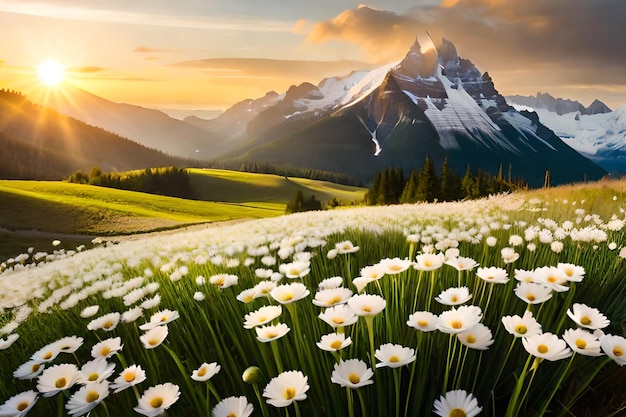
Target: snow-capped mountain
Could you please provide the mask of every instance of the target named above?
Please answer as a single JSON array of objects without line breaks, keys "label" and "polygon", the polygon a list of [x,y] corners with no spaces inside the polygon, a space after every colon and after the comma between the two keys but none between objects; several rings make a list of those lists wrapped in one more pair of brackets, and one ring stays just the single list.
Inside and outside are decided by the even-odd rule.
[{"label": "snow-capped mountain", "polygon": [[536,96],[527,96],[515,95],[506,97],[508,102],[526,106],[536,109],[545,109],[558,115],[578,112],[582,115],[591,115],[603,113],[608,113],[612,111],[608,106],[598,99],[594,100],[590,106],[586,107],[580,102],[573,100],[554,97],[548,93],[544,93],[538,92]]},{"label": "snow-capped mountain", "polygon": [[461,175],[469,164],[473,170],[481,169],[495,174],[500,168],[511,169],[513,177],[523,177],[532,185],[542,184],[547,170],[553,184],[601,177],[605,172],[566,144],[531,114],[517,112],[497,91],[488,73],[481,74],[471,61],[459,57],[453,44],[445,39],[437,48],[425,49],[416,41],[403,59],[371,71],[356,71],[346,76],[323,79],[317,86],[307,83],[292,87],[286,93],[274,96],[275,102],[263,107],[248,108],[237,117],[230,109],[212,122],[215,127],[228,113],[232,120],[248,121],[240,136],[232,138],[233,150],[222,155],[238,161],[263,161],[338,172],[369,182],[376,171],[391,165],[403,168],[406,172],[420,167],[427,155],[438,165],[447,156],[450,163]]},{"label": "snow-capped mountain", "polygon": [[590,114],[582,114],[577,111],[559,115],[555,112],[542,107],[530,107],[512,101],[512,105],[518,109],[536,112],[541,122],[552,130],[567,144],[609,172],[622,173],[626,172],[626,106],[620,107],[614,111]]}]

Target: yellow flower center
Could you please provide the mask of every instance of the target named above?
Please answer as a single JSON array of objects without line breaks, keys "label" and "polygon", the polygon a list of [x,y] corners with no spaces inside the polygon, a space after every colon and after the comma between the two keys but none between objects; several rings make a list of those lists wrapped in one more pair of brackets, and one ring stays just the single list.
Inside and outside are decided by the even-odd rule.
[{"label": "yellow flower center", "polygon": [[451,302],[456,303],[458,301],[458,297],[455,295],[454,294],[451,298]]},{"label": "yellow flower center", "polygon": [[467,336],[466,341],[471,344],[475,343],[476,342],[476,338],[475,336],[470,334],[470,335]]},{"label": "yellow flower center", "polygon": [[106,346],[104,346],[101,350],[101,355],[103,356],[107,356],[110,352],[111,351],[110,347]]},{"label": "yellow flower center", "polygon": [[456,329],[461,329],[462,327],[462,322],[460,320],[456,320],[451,323],[451,328]]},{"label": "yellow flower center", "polygon": [[424,320],[420,320],[417,322],[418,326],[422,327],[426,327],[428,326],[428,322]]},{"label": "yellow flower center", "polygon": [[33,373],[38,371],[39,370],[41,365],[39,364],[33,364],[31,368],[31,370]]},{"label": "yellow flower center", "polygon": [[350,375],[349,373],[348,380],[353,384],[358,384],[360,381],[360,377],[359,375],[355,373],[351,373]]},{"label": "yellow flower center", "polygon": [[545,345],[545,344],[541,344],[537,346],[537,351],[542,354],[544,354],[548,352],[549,350],[548,346]]},{"label": "yellow flower center", "polygon": [[583,325],[590,325],[591,323],[591,319],[587,316],[583,316],[582,318],[581,316],[580,323]]},{"label": "yellow flower center", "polygon": [[457,408],[455,408],[451,410],[448,416],[449,417],[467,417],[467,415],[463,409]]},{"label": "yellow flower center", "polygon": [[553,276],[548,276],[547,279],[548,282],[553,283],[557,281],[557,279]]},{"label": "yellow flower center", "polygon": [[148,341],[148,344],[151,346],[157,346],[159,344],[159,340],[157,339],[152,339]]},{"label": "yellow flower center", "polygon": [[402,270],[401,266],[397,265],[390,265],[389,268],[389,270],[393,272],[400,271]]},{"label": "yellow flower center", "polygon": [[227,417],[237,417],[237,415],[233,412],[229,412],[231,413],[227,414]]},{"label": "yellow flower center", "polygon": [[342,346],[342,342],[339,340],[334,340],[329,346],[334,349],[338,349]]},{"label": "yellow flower center", "polygon": [[274,338],[278,336],[278,333],[276,332],[269,332],[267,333],[266,334],[266,338]]},{"label": "yellow flower center", "polygon": [[485,279],[489,280],[493,280],[495,277],[492,275],[490,275],[485,277],[487,278]]},{"label": "yellow flower center", "polygon": [[370,312],[372,311],[372,308],[369,306],[364,306],[362,310],[369,313]]},{"label": "yellow flower center", "polygon": [[254,296],[253,295],[249,295],[245,297],[244,297],[243,301],[246,303],[250,302],[254,300]]},{"label": "yellow flower center", "polygon": [[206,367],[202,367],[197,373],[198,376],[203,377],[203,376],[206,375],[206,371],[207,372]]},{"label": "yellow flower center", "polygon": [[576,346],[580,349],[585,349],[587,345],[587,342],[585,340],[578,338],[575,342]]},{"label": "yellow flower center", "polygon": [[287,301],[292,300],[294,296],[293,293],[284,293],[281,300],[283,301]]},{"label": "yellow flower center", "polygon": [[86,396],[85,398],[86,402],[90,403],[95,401],[99,399],[99,395],[98,392],[94,391],[89,391]]},{"label": "yellow flower center", "polygon": [[29,403],[24,401],[25,402],[20,402],[16,407],[16,408],[18,411],[22,411],[26,409],[29,405]]},{"label": "yellow flower center", "polygon": [[108,320],[103,324],[103,328],[106,329],[110,328],[113,324],[113,321],[112,320]]},{"label": "yellow flower center", "polygon": [[334,317],[336,318],[332,318],[332,322],[339,325],[344,323],[345,320],[343,318],[339,317]]},{"label": "yellow flower center", "polygon": [[131,371],[124,373],[124,381],[127,382],[131,382],[135,380],[136,374],[135,372]]},{"label": "yellow flower center", "polygon": [[224,283],[224,278],[220,278],[222,277],[218,278],[214,281],[215,285],[220,286],[222,286]]},{"label": "yellow flower center", "polygon": [[528,330],[526,326],[522,324],[518,324],[515,328],[515,332],[522,335],[526,334]]},{"label": "yellow flower center", "polygon": [[64,387],[67,383],[67,382],[66,378],[63,377],[58,379],[55,382],[55,386],[56,388],[60,388]]},{"label": "yellow flower center", "polygon": [[296,392],[295,388],[291,387],[289,387],[285,389],[284,394],[284,398],[287,400],[289,400],[295,397],[296,393]]},{"label": "yellow flower center", "polygon": [[162,322],[166,322],[167,320],[167,316],[162,316],[160,320]]},{"label": "yellow flower center", "polygon": [[394,355],[392,356],[387,360],[392,363],[396,363],[400,361],[400,358],[398,356]]},{"label": "yellow flower center", "polygon": [[156,397],[150,400],[150,406],[154,408],[160,408],[163,403],[163,399],[160,397]]},{"label": "yellow flower center", "polygon": [[536,300],[536,299],[535,295],[531,294],[527,294],[526,297],[528,301],[532,301],[531,302]]},{"label": "yellow flower center", "polygon": [[60,349],[66,351],[64,350],[68,350],[72,347],[68,345],[65,345],[60,348]]},{"label": "yellow flower center", "polygon": [[328,300],[326,304],[329,306],[330,306],[341,301],[341,297],[339,296],[335,296],[329,299]]},{"label": "yellow flower center", "polygon": [[615,346],[612,350],[613,354],[617,357],[620,357],[624,355],[624,351],[621,347],[617,346]]},{"label": "yellow flower center", "polygon": [[97,372],[92,372],[88,377],[88,381],[96,381],[98,379],[99,375]]},{"label": "yellow flower center", "polygon": [[430,267],[434,264],[431,261],[425,260],[423,263],[425,267]]},{"label": "yellow flower center", "polygon": [[46,352],[43,356],[43,359],[47,360],[52,358],[52,354],[53,355],[51,351]]}]

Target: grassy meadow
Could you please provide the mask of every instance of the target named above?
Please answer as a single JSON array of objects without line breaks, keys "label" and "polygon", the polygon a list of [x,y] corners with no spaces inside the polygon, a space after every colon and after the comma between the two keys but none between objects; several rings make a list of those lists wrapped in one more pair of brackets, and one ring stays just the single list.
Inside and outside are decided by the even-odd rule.
[{"label": "grassy meadow", "polygon": [[[58,415],[125,416],[135,415],[292,416],[430,416],[434,414],[449,417],[621,416],[625,412],[626,316],[625,182],[607,182],[497,196],[467,202],[350,208],[259,218],[207,229],[160,234],[86,250],[23,254],[4,266],[0,278],[0,358],[0,415]],[[228,178],[201,178],[201,171],[196,180],[226,190]],[[275,178],[266,183],[273,191],[301,180]]]},{"label": "grassy meadow", "polygon": [[117,236],[173,229],[189,225],[247,218],[264,218],[283,214],[287,203],[300,189],[306,195],[315,194],[317,199],[326,202],[334,197],[347,203],[361,200],[365,192],[362,188],[350,187],[319,181],[293,178],[287,179],[276,175],[243,173],[231,171],[191,169],[190,174],[192,188],[196,199],[190,200],[94,186],[54,181],[24,181],[0,180],[0,259],[7,259],[25,251],[30,247],[47,251],[52,250],[50,243],[58,235],[62,235],[63,247],[67,249],[89,243],[95,236]]}]

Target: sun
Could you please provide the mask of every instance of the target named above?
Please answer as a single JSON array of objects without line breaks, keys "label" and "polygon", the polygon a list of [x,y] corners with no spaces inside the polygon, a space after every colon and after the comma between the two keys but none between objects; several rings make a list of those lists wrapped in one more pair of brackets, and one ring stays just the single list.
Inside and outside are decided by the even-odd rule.
[{"label": "sun", "polygon": [[57,85],[62,81],[64,77],[65,71],[64,67],[57,61],[53,60],[46,60],[39,64],[37,68],[39,77],[42,83],[50,87]]}]

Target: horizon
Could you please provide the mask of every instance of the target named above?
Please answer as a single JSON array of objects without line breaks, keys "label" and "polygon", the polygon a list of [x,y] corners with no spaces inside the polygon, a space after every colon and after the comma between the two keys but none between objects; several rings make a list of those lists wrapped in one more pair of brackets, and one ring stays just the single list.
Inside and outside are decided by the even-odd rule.
[{"label": "horizon", "polygon": [[[43,87],[37,76],[37,66],[49,58],[65,66],[64,80],[55,89],[68,83],[109,100],[168,111],[223,110],[242,100],[259,98],[269,91],[284,92],[292,85],[307,82],[318,84],[324,77],[341,76],[355,70],[371,69],[402,59],[415,40],[447,38],[454,43],[460,57],[471,60],[481,72],[489,72],[500,94],[529,96],[541,92],[560,98],[576,100],[587,106],[596,98],[614,109],[626,104],[626,57],[618,52],[626,49],[626,37],[620,36],[626,8],[619,0],[605,0],[602,8],[584,0],[556,0],[547,5],[537,0],[526,2],[522,5],[506,0],[396,0],[389,2],[374,0],[364,5],[344,0],[311,4],[299,1],[284,5],[276,0],[244,6],[223,0],[207,3],[191,0],[173,6],[165,1],[142,1],[132,2],[95,0],[88,5],[76,0],[25,0],[17,4],[8,0],[0,0],[0,22],[9,41],[0,46],[0,88],[15,89],[29,95]],[[571,27],[593,27],[593,36]]]}]

